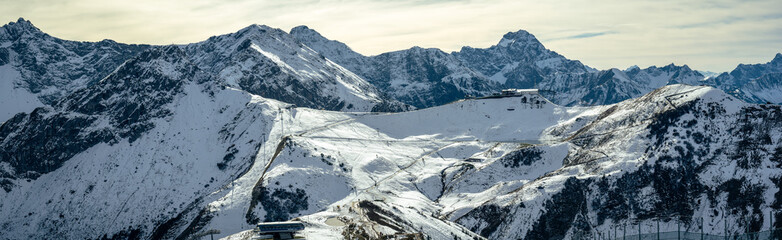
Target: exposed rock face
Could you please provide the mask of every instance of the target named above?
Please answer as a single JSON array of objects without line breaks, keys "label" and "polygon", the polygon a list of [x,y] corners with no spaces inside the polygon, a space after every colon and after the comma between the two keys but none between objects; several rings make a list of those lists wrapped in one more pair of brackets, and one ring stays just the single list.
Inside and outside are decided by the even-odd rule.
[{"label": "exposed rock face", "polygon": [[416,47],[410,49],[386,53],[371,57],[367,57],[353,51],[343,43],[327,39],[315,31],[304,26],[300,26],[291,30],[291,34],[306,45],[317,51],[327,58],[341,65],[364,78],[383,92],[396,99],[419,108],[436,106],[452,102],[470,96],[481,96],[488,95],[500,89],[500,85],[490,81],[483,75],[471,69],[457,58],[438,49],[427,49]]},{"label": "exposed rock face", "polygon": [[92,86],[78,90],[51,107],[38,108],[29,114],[21,113],[0,126],[0,159],[9,162],[12,170],[4,174],[34,179],[40,175],[56,170],[65,161],[77,154],[99,143],[114,144],[123,139],[132,143],[145,132],[155,127],[153,120],[168,116],[172,113],[165,106],[173,101],[174,97],[182,92],[182,87],[186,82],[196,79],[209,80],[196,67],[184,58],[184,51],[174,46],[149,50],[132,59],[99,83]]},{"label": "exposed rock face", "polygon": [[116,69],[120,64],[148,48],[148,45],[134,45],[117,43],[111,40],[105,40],[98,42],[81,42],[64,40],[53,37],[41,31],[30,22],[21,18],[16,22],[12,22],[0,28],[0,66],[10,64],[19,74],[22,79],[6,79],[6,81],[13,81],[15,87],[24,88],[37,95],[43,103],[50,104],[59,98],[80,88],[90,86]]},{"label": "exposed rock face", "polygon": [[452,53],[467,65],[500,83],[505,88],[535,88],[539,84],[558,74],[577,74],[589,72],[591,69],[585,66],[578,61],[573,61],[545,48],[533,35],[523,30],[506,33],[498,44],[485,49],[480,49],[468,47],[463,47],[460,51]]}]

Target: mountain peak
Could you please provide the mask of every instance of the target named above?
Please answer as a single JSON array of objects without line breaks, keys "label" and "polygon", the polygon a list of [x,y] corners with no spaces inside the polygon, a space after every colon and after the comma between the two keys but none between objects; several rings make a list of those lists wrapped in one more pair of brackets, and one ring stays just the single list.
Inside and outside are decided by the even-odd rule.
[{"label": "mountain peak", "polygon": [[[303,25],[301,25],[290,29],[290,34],[296,39],[314,50],[335,61],[341,64],[345,64],[349,65],[354,64],[360,64],[354,61],[360,61],[364,56],[352,50],[350,47],[343,43],[335,40],[330,40],[315,30]],[[347,67],[352,70],[356,70],[355,68]],[[346,63],[351,62],[353,63]]]},{"label": "mountain peak", "polygon": [[34,26],[31,22],[31,21],[25,19],[21,17],[15,22],[11,22],[7,25],[12,25],[16,26],[18,28],[22,28],[29,29],[38,30],[38,28]]},{"label": "mountain peak", "polygon": [[523,45],[541,45],[541,44],[534,35],[524,30],[519,30],[515,32],[510,32],[506,33],[497,45],[501,47],[507,47],[515,43],[519,43]]},{"label": "mountain peak", "polygon": [[294,36],[298,39],[306,38],[317,41],[330,41],[324,37],[318,32],[304,25],[300,25],[295,27],[290,30],[290,34]]},{"label": "mountain peak", "polygon": [[10,22],[2,27],[2,29],[5,29],[7,34],[15,38],[25,33],[29,33],[42,32],[38,28],[33,25],[30,21],[20,17],[16,22]]},{"label": "mountain peak", "polygon": [[245,30],[267,30],[272,28],[266,25],[252,24],[248,26],[240,30],[240,31]]},{"label": "mountain peak", "polygon": [[253,33],[257,34],[276,33],[285,33],[282,30],[265,25],[253,24],[241,29],[237,32],[239,36],[242,36],[246,34]]},{"label": "mountain peak", "polygon": [[537,40],[535,36],[528,32],[524,30],[519,30],[515,32],[509,32],[504,35],[503,34],[503,38],[511,40]]},{"label": "mountain peak", "polygon": [[291,35],[294,32],[316,32],[308,27],[309,26],[304,25],[300,25],[291,29]]},{"label": "mountain peak", "polygon": [[773,62],[782,62],[782,53],[777,53],[772,61]]}]

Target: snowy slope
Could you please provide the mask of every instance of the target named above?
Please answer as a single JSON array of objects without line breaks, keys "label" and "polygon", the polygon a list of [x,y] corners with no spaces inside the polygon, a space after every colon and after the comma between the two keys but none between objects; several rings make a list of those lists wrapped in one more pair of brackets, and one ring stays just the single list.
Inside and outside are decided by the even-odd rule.
[{"label": "snowy slope", "polygon": [[336,63],[355,73],[359,74],[364,73],[371,63],[370,58],[353,51],[350,47],[343,43],[335,40],[331,40],[326,38],[316,31],[305,26],[298,26],[290,29],[290,34],[299,41]]},{"label": "snowy slope", "polygon": [[[470,100],[407,113],[375,115],[356,115],[305,131],[295,131],[286,138],[284,146],[253,189],[255,203],[246,216],[258,221],[297,218],[307,223],[308,229],[303,233],[306,238],[351,238],[359,236],[374,238],[402,233],[421,233],[434,239],[486,237],[490,239],[569,239],[576,235],[588,236],[624,225],[632,227],[640,221],[645,233],[660,217],[663,230],[671,231],[680,222],[691,231],[703,220],[706,233],[721,234],[723,208],[732,209],[727,216],[730,232],[754,231],[769,228],[766,213],[775,207],[778,172],[779,131],[765,132],[748,129],[772,129],[780,123],[779,106],[761,106],[745,104],[713,88],[672,85],[638,98],[614,105],[589,108],[564,108],[549,103],[538,105],[521,104],[520,98]],[[754,218],[748,225],[732,219]],[[250,236],[247,231],[233,237]],[[549,225],[552,220],[567,223]],[[744,156],[733,152],[752,152]]]},{"label": "snowy slope", "polygon": [[[569,111],[555,106],[538,95],[521,97],[465,101],[434,108],[396,114],[376,114],[346,115],[330,124],[301,131],[290,129],[282,149],[254,187],[251,208],[247,216],[250,221],[282,220],[304,215],[313,226],[308,236],[316,238],[329,235],[340,238],[352,234],[367,234],[375,238],[398,231],[408,232],[422,227],[430,237],[439,239],[455,235],[465,239],[478,236],[448,221],[432,218],[431,214],[442,211],[443,207],[434,202],[441,189],[440,174],[443,169],[464,163],[464,159],[485,151],[509,151],[529,142],[540,142],[539,137],[548,124],[577,114],[580,110]],[[294,126],[309,124],[312,113],[297,111],[296,117],[291,120]],[[355,228],[331,227],[325,221],[337,215],[348,225],[355,224]],[[377,217],[401,220],[375,222]],[[372,214],[378,212],[391,215],[381,217]],[[498,135],[502,130],[518,129]],[[204,229],[219,227],[219,222]],[[502,147],[494,146],[501,141]]]},{"label": "snowy slope", "polygon": [[[555,172],[506,194],[501,194],[456,221],[490,238],[564,239],[610,232],[615,228],[641,229],[645,234],[653,231],[654,222],[660,221],[661,231],[675,231],[678,224],[692,232],[698,232],[702,221],[705,233],[722,234],[725,226],[728,233],[756,232],[769,227],[768,211],[776,208],[779,172],[780,133],[776,128],[780,123],[780,106],[748,105],[712,88],[675,85],[663,88],[637,99],[625,101],[603,111],[598,118],[572,135],[551,131],[556,135],[567,136],[574,145],[567,157],[561,160],[566,165]],[[760,129],[776,129],[768,132]]]},{"label": "snowy slope", "polygon": [[271,127],[274,114],[285,104],[256,97],[213,81],[186,58],[180,48],[172,46],[152,49],[131,60],[101,82],[73,93],[53,108],[39,108],[29,114],[18,115],[0,127],[0,157],[2,168],[1,215],[5,216],[0,224],[5,239],[22,239],[59,237],[73,239],[98,238],[171,238],[179,234],[183,228],[176,219],[191,220],[211,193],[219,190],[252,166],[263,136]]},{"label": "snowy slope", "polygon": [[[96,85],[74,93],[53,108],[41,108],[28,115],[20,115],[0,127],[3,167],[2,215],[12,216],[1,225],[12,239],[46,237],[48,232],[74,238],[121,237],[134,238],[183,238],[215,228],[233,239],[248,239],[254,235],[248,231],[256,222],[298,219],[307,223],[303,236],[312,239],[376,238],[401,234],[420,234],[436,239],[490,238],[567,239],[587,235],[640,221],[646,227],[659,216],[668,230],[680,222],[691,228],[702,218],[710,233],[720,233],[722,207],[732,210],[726,219],[757,218],[750,224],[733,224],[728,230],[738,232],[769,227],[763,214],[774,208],[780,147],[780,106],[745,104],[713,88],[670,85],[642,97],[603,107],[561,107],[534,93],[513,97],[466,100],[431,108],[401,113],[346,113],[297,108],[238,90],[202,71],[181,48],[171,46],[145,52]],[[33,132],[52,123],[89,127],[42,144]],[[18,159],[37,159],[20,165]],[[552,220],[571,224],[549,225]],[[55,181],[66,188],[53,188]],[[71,226],[91,226],[86,230]]]},{"label": "snowy slope", "polygon": [[10,118],[17,113],[28,112],[38,107],[44,106],[36,95],[24,88],[18,87],[13,84],[22,78],[21,77],[18,72],[9,65],[0,66],[0,122],[3,122]]}]

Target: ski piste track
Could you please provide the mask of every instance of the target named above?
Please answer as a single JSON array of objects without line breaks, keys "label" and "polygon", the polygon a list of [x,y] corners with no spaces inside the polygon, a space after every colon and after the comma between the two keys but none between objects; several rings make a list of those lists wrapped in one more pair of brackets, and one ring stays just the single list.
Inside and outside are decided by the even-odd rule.
[{"label": "ski piste track", "polygon": [[[483,141],[478,139],[472,140],[453,140],[439,139],[435,140],[417,139],[412,140],[408,139],[383,139],[361,138],[339,137],[313,136],[307,136],[307,135],[332,129],[338,126],[355,122],[357,118],[365,116],[391,115],[397,113],[351,113],[354,117],[339,120],[322,125],[294,132],[295,133],[285,134],[284,125],[281,130],[282,132],[282,137],[275,151],[264,170],[261,178],[258,183],[261,183],[266,172],[273,163],[278,155],[285,148],[285,142],[297,138],[325,139],[339,141],[369,141],[392,142],[414,142],[441,143],[440,147],[426,152],[422,154],[409,163],[405,165],[391,175],[385,177],[378,181],[371,187],[362,190],[356,196],[366,193],[375,188],[383,182],[408,169],[425,158],[455,144],[472,142],[491,143],[497,144],[506,143],[513,143],[525,145],[529,147],[538,145],[562,142],[563,140],[542,143],[538,140],[516,140],[494,141]],[[445,105],[448,105],[463,101],[473,101],[476,99],[468,99],[451,102]],[[284,124],[283,115],[283,109],[280,109],[280,122]],[[509,96],[513,98],[518,96]]]},{"label": "ski piste track", "polygon": [[[274,151],[253,188],[260,188],[267,177],[267,173],[279,155],[285,149],[287,141],[293,141],[297,139],[316,139],[330,141],[373,142],[398,143],[425,143],[432,147],[415,157],[410,157],[412,161],[399,163],[398,168],[392,173],[376,180],[371,186],[361,189],[356,189],[343,206],[350,206],[358,216],[361,222],[369,224],[370,228],[374,228],[372,222],[366,219],[366,214],[362,214],[363,210],[358,206],[361,201],[368,199],[383,200],[382,194],[374,194],[378,187],[402,173],[406,172],[432,155],[439,155],[441,150],[460,144],[478,143],[491,145],[486,151],[491,151],[502,144],[515,144],[522,148],[546,144],[553,144],[561,141],[542,143],[538,140],[499,140],[487,141],[479,139],[460,140],[438,139],[401,139],[387,138],[383,139],[373,138],[349,137],[315,135],[317,133],[331,130],[341,126],[351,124],[366,116],[376,116],[398,114],[396,113],[351,113],[344,118],[325,123],[321,125],[289,133],[285,132],[285,125],[294,123],[282,117],[287,116],[293,116],[288,108],[280,108],[279,112],[281,129],[279,133],[281,137]],[[470,174],[465,174],[449,184],[453,184]],[[477,101],[471,99],[461,101]],[[488,166],[480,166],[478,170]],[[439,196],[435,202],[440,202]],[[456,101],[447,105],[460,102]],[[255,207],[251,204],[251,208]]]},{"label": "ski piste track", "polygon": [[[398,168],[392,173],[376,180],[371,186],[361,189],[356,189],[345,203],[356,211],[362,220],[364,217],[358,204],[365,199],[385,200],[382,194],[374,194],[375,191],[387,181],[393,179],[403,172],[407,172],[417,164],[434,155],[438,155],[443,150],[456,145],[470,143],[478,143],[492,145],[485,151],[490,151],[502,144],[517,144],[518,148],[525,148],[544,145],[556,144],[584,138],[594,137],[600,135],[622,132],[645,124],[653,120],[653,116],[649,116],[631,125],[606,131],[584,135],[590,129],[602,119],[612,114],[617,109],[618,105],[608,106],[602,109],[600,115],[593,121],[576,132],[568,136],[542,142],[538,140],[494,140],[488,141],[480,139],[452,140],[453,139],[417,138],[408,139],[388,138],[356,137],[326,136],[326,134],[317,134],[355,123],[365,117],[399,114],[397,113],[350,113],[339,118],[313,127],[288,133],[286,131],[285,125],[294,124],[295,121],[283,118],[294,116],[290,107],[279,109],[279,121],[281,125],[279,132],[280,139],[272,155],[264,168],[260,178],[256,183],[256,188],[262,185],[268,171],[274,163],[279,154],[284,150],[288,141],[294,141],[298,139],[314,139],[337,142],[341,141],[358,142],[413,143],[419,142],[429,144],[424,152],[414,157],[410,157],[411,161],[398,162]],[[663,111],[678,107],[671,99],[701,89],[697,88],[665,97]],[[588,149],[582,149],[604,157],[600,159],[611,158],[608,154],[600,151]],[[447,104],[448,105],[464,101],[477,101],[481,99],[466,99]],[[468,173],[453,180],[449,185],[456,182],[470,174]],[[524,189],[527,184],[510,191],[515,192]],[[546,176],[541,176],[529,182],[535,182]],[[487,166],[479,166],[479,170]],[[371,220],[363,222],[371,224]],[[439,202],[439,197],[433,202]],[[491,199],[483,201],[488,203]]]}]

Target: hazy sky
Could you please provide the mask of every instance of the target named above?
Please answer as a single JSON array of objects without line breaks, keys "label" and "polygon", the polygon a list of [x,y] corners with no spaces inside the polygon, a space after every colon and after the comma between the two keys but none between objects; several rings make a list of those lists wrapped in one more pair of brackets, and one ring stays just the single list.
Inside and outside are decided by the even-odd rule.
[{"label": "hazy sky", "polygon": [[486,47],[496,44],[504,33],[524,29],[535,35],[547,47],[571,59],[575,59],[595,68],[664,65],[672,63],[689,65],[696,70],[730,71],[739,63],[766,63],[782,50],[782,0],[776,0],[668,0],[646,1],[608,0],[506,0],[484,1],[454,0],[413,0],[401,1],[379,0],[292,0],[273,1],[257,0],[49,0],[0,0],[0,21],[11,22],[22,16],[50,35],[66,39],[95,41],[107,38],[120,42],[164,44],[198,42],[211,36],[234,32],[253,23],[264,24],[286,30],[298,25],[307,25],[329,38],[344,42],[358,52],[369,55],[417,46],[441,48],[445,51],[459,50],[461,46]]}]

